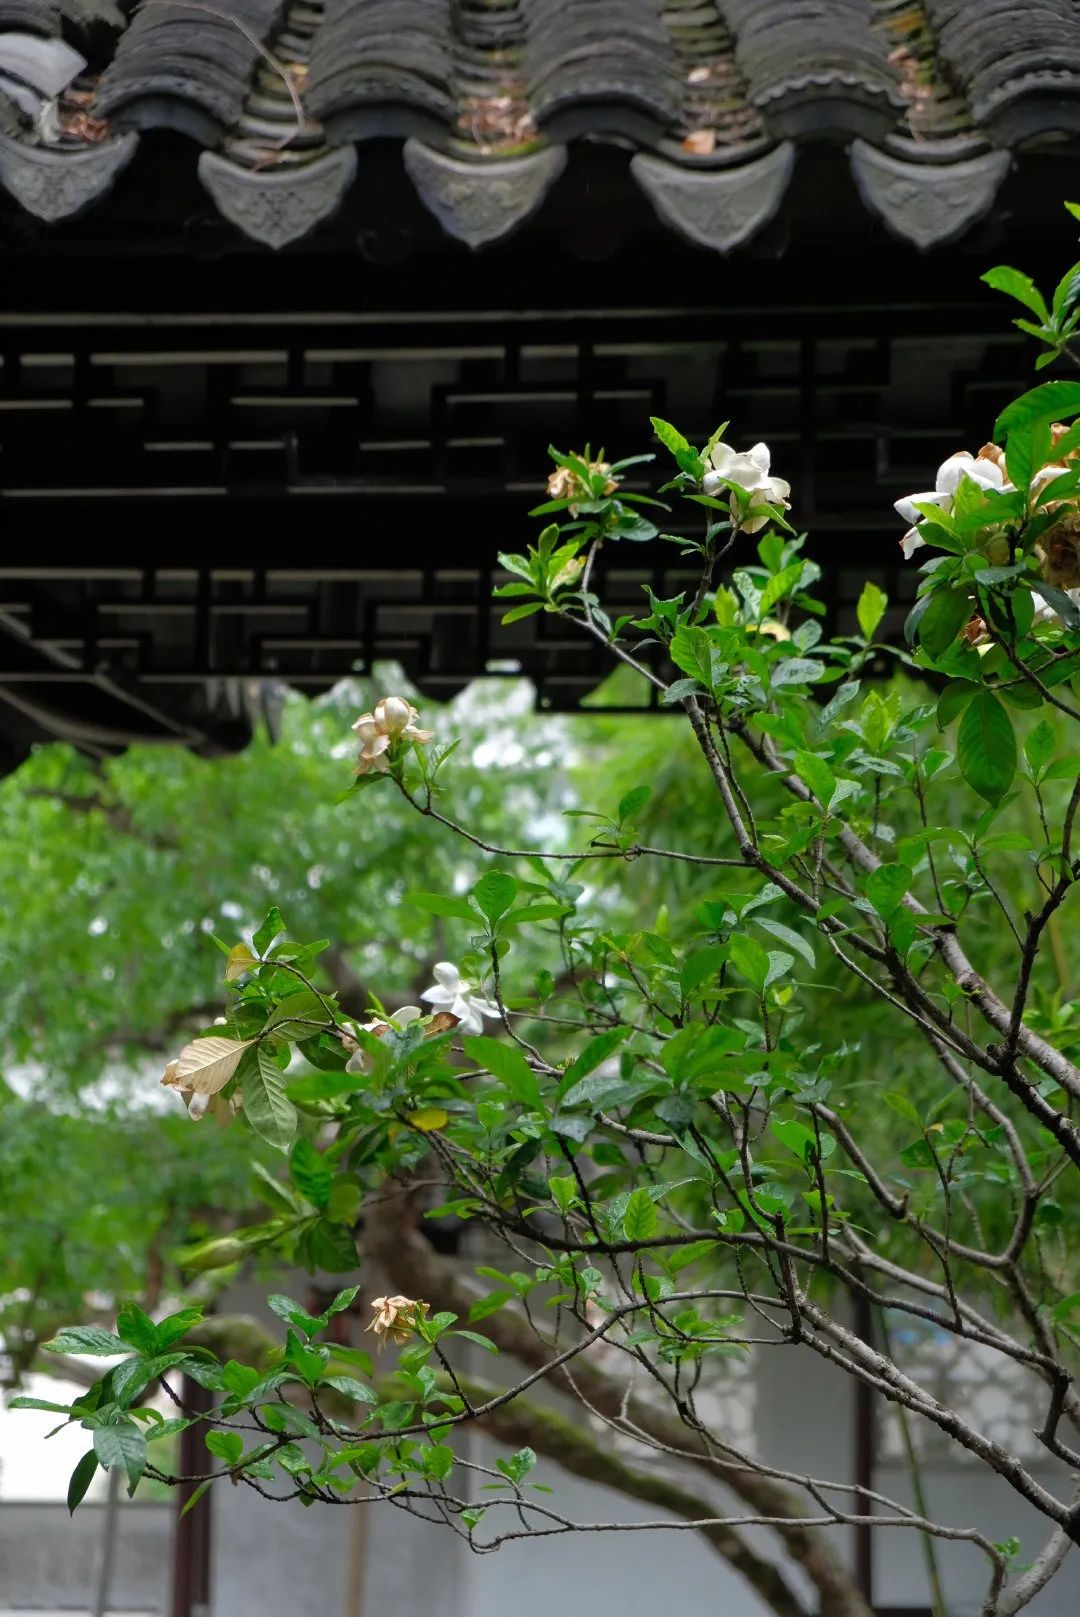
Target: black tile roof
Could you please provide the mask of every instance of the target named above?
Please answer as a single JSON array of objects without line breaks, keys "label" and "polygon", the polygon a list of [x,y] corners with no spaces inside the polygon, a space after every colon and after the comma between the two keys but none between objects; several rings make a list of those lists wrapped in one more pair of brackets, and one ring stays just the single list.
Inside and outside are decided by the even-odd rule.
[{"label": "black tile roof", "polygon": [[[0,181],[29,213],[50,221],[74,215],[104,195],[127,163],[154,162],[138,149],[147,132],[166,127],[191,138],[200,180],[222,213],[248,236],[275,249],[310,233],[339,206],[354,178],[365,141],[404,140],[404,168],[423,201],[449,235],[479,247],[506,234],[540,207],[574,143],[602,141],[629,149],[632,175],[666,223],[696,243],[727,252],[759,233],[783,204],[801,145],[824,140],[846,147],[864,204],[899,236],[924,248],[957,238],[989,211],[1017,151],[1080,142],[1080,0],[219,0],[147,0],[121,13],[110,0],[0,0]],[[88,63],[57,101],[28,85],[5,55],[5,39],[29,34],[42,44],[63,37]]]}]

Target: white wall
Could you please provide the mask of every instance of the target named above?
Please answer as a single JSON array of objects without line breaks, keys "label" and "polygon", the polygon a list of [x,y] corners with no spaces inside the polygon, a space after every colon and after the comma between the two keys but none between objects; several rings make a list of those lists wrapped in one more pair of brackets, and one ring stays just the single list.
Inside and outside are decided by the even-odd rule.
[{"label": "white wall", "polygon": [[[100,1550],[104,1506],[86,1500],[71,1519],[64,1504],[37,1502],[0,1504],[0,1613],[7,1607],[85,1609],[92,1600]],[[118,1610],[164,1612],[171,1571],[172,1506],[168,1503],[125,1502],[121,1505],[111,1604]]]}]

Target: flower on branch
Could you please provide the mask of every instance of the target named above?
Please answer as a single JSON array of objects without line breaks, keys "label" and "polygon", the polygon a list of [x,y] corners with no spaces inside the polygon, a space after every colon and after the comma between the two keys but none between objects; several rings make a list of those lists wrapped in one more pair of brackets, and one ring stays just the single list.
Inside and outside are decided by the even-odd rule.
[{"label": "flower on branch", "polygon": [[227,1123],[240,1107],[240,1096],[235,1093],[228,1101],[219,1093],[234,1075],[244,1052],[253,1041],[211,1036],[194,1040],[184,1047],[179,1056],[166,1065],[161,1081],[164,1086],[176,1089],[184,1101],[191,1119],[197,1121],[209,1111],[222,1124]]},{"label": "flower on branch", "polygon": [[429,1305],[421,1300],[416,1300],[400,1295],[388,1297],[377,1297],[372,1300],[374,1317],[366,1329],[374,1333],[379,1339],[380,1352],[389,1338],[399,1345],[406,1343],[416,1332],[419,1319],[427,1314]]},{"label": "flower on branch", "polygon": [[[571,467],[560,465],[548,476],[547,493],[552,500],[576,500],[592,501],[596,496],[594,490],[588,486],[582,476]],[[602,495],[606,496],[614,493],[619,486],[617,480],[608,476],[610,464],[601,458],[593,460],[581,456],[590,473],[603,475]],[[570,504],[571,515],[576,515],[575,506]]]},{"label": "flower on branch", "polygon": [[403,740],[425,743],[432,739],[434,732],[420,729],[416,726],[417,710],[406,699],[396,696],[388,696],[381,699],[372,712],[362,714],[351,727],[360,738],[361,748],[356,772],[359,777],[373,771],[383,773],[387,772],[389,765],[388,752],[392,741]]},{"label": "flower on branch", "polygon": [[[789,509],[791,488],[785,480],[771,475],[771,454],[767,445],[761,441],[746,452],[737,452],[722,440],[713,446],[708,458],[709,468],[701,482],[704,494],[715,496],[725,488],[733,488],[730,508],[733,523],[746,533],[755,533],[767,526],[773,515],[773,508]],[[749,497],[749,508],[742,515],[742,504],[736,490]]]},{"label": "flower on branch", "polygon": [[977,457],[966,451],[957,452],[942,463],[938,470],[934,489],[903,498],[895,502],[896,512],[911,525],[900,542],[905,557],[909,559],[915,550],[926,545],[916,526],[923,520],[923,513],[918,507],[931,504],[951,515],[956,495],[962,481],[966,476],[981,489],[1011,492],[1013,486],[1007,481],[1004,469],[1004,452],[997,446],[989,443],[981,449]]},{"label": "flower on branch", "polygon": [[461,1031],[468,1034],[480,1034],[483,1030],[483,1018],[496,1019],[500,1014],[497,1006],[483,997],[466,981],[461,978],[458,968],[451,963],[441,962],[434,966],[435,984],[421,995],[422,999],[440,1010],[447,1011],[459,1020]]},{"label": "flower on branch", "polygon": [[[1080,514],[1074,489],[1059,501],[1052,498],[1054,482],[1075,470],[1079,452],[1066,450],[1065,456],[1055,454],[1058,445],[1070,429],[1057,422],[1050,428],[1051,458],[1035,470],[1026,489],[1031,507],[1047,489],[1051,496],[1042,500],[1038,509],[1058,517],[1040,536],[1033,549],[1040,578],[1066,592],[1075,603],[1080,602]],[[1017,491],[1007,477],[1005,450],[989,442],[974,456],[963,450],[951,456],[938,468],[935,489],[897,500],[894,507],[903,519],[913,524],[900,542],[906,557],[926,544],[918,528],[926,512],[919,507],[935,506],[952,516],[958,491],[966,478],[979,489],[1008,495]],[[996,545],[988,545],[983,552],[992,564],[1007,563],[1010,554],[1001,523],[994,524],[992,512],[987,525],[997,537]],[[975,644],[986,643],[987,630],[977,617],[968,626],[964,636]],[[1060,615],[1051,605],[1037,604],[1034,622],[1060,621]]]}]

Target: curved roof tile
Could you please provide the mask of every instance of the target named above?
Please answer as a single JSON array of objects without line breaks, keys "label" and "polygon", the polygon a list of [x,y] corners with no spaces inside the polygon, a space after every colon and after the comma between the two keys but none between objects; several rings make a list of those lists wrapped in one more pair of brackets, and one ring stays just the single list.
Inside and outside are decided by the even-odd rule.
[{"label": "curved roof tile", "polygon": [[[356,144],[382,136],[409,143],[404,167],[424,203],[450,234],[474,247],[499,238],[536,209],[564,166],[567,143],[606,141],[639,156],[630,170],[665,222],[694,241],[724,250],[751,237],[781,206],[798,146],[826,139],[850,149],[861,194],[898,234],[925,247],[945,238],[936,223],[945,197],[973,171],[961,168],[998,149],[1004,160],[982,165],[969,225],[991,207],[1012,149],[1047,140],[1080,140],[1080,4],[1075,0],[229,0],[228,10],[204,0],[142,0],[127,19],[101,0],[0,0],[0,33],[63,38],[83,50],[91,65],[51,104],[0,71],[0,128],[6,140],[0,182],[28,208],[39,168],[50,220],[77,211],[100,197],[131,155],[138,131],[163,126],[186,133],[206,149],[198,173],[220,210],[252,239],[277,248],[311,231],[337,208],[357,168]],[[768,172],[768,206],[750,206],[756,176]],[[71,19],[94,6],[97,23],[85,38]]]}]

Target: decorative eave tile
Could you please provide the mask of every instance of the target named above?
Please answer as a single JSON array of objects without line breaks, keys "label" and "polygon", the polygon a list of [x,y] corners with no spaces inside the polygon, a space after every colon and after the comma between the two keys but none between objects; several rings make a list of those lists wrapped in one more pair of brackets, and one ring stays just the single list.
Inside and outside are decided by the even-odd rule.
[{"label": "decorative eave tile", "polygon": [[132,131],[80,149],[37,146],[0,131],[0,183],[28,212],[50,223],[70,218],[97,201],[107,192],[134,155],[140,137]]},{"label": "decorative eave tile", "polygon": [[973,158],[942,165],[909,162],[857,140],[851,147],[851,166],[859,193],[866,207],[883,220],[892,233],[924,250],[957,240],[990,211],[1013,160],[1008,152],[991,151]]},{"label": "decorative eave tile", "polygon": [[470,161],[456,158],[411,139],[404,144],[404,165],[422,201],[448,234],[476,249],[507,236],[535,213],[567,162],[565,146],[550,147],[519,158]]},{"label": "decorative eave tile", "polygon": [[638,154],[631,161],[631,171],[662,219],[690,241],[725,254],[754,237],[774,218],[783,201],[795,164],[795,145],[787,141],[758,159],[726,169],[690,170],[647,154]]},{"label": "decorative eave tile", "polygon": [[357,174],[356,148],[350,145],[331,149],[313,161],[292,167],[257,171],[242,166],[215,152],[202,152],[198,165],[200,179],[223,215],[248,236],[276,250],[304,236],[336,211]]}]

